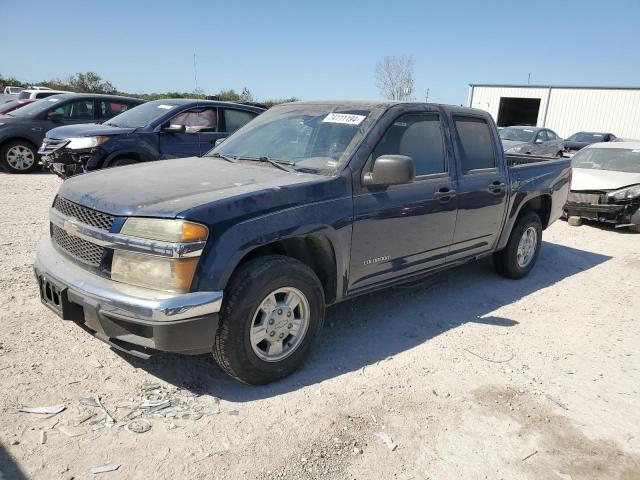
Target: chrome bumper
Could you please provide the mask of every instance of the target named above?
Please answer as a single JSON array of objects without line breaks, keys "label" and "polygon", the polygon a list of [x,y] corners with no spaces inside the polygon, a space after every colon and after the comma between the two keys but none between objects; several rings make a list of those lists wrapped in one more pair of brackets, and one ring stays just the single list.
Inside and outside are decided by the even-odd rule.
[{"label": "chrome bumper", "polygon": [[101,277],[82,268],[68,259],[55,248],[50,237],[46,237],[39,245],[34,267],[39,282],[44,281],[51,282],[62,291],[73,313],[65,318],[64,310],[56,312],[63,318],[74,321],[94,335],[114,347],[142,357],[148,357],[147,349],[185,353],[201,353],[210,350],[218,325],[218,313],[222,306],[223,292],[195,292],[183,294],[168,293],[120,283]]}]

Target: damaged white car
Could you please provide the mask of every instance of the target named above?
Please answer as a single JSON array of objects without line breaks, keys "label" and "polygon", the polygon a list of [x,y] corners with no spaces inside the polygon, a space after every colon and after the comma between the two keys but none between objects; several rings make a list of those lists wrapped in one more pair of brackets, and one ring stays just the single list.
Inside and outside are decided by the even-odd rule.
[{"label": "damaged white car", "polygon": [[640,233],[640,142],[616,142],[593,144],[579,151],[572,159],[573,175],[570,192],[564,211],[565,217],[576,217],[615,224],[616,227],[627,227],[631,230]]}]

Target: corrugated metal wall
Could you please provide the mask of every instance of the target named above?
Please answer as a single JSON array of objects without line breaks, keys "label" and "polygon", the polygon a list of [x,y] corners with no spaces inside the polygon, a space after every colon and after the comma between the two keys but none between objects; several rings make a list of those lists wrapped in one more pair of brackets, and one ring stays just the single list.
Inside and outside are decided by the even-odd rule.
[{"label": "corrugated metal wall", "polygon": [[592,89],[541,87],[470,86],[469,106],[486,110],[497,120],[499,106],[501,97],[534,98],[541,98],[537,125],[549,127],[564,138],[578,131],[605,131],[613,133],[621,138],[640,139],[640,90],[608,89]]}]

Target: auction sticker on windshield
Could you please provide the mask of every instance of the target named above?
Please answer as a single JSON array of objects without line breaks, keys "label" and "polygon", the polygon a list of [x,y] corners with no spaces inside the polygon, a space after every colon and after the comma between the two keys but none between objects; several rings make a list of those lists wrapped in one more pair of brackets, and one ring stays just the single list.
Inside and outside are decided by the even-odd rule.
[{"label": "auction sticker on windshield", "polygon": [[157,108],[162,109],[169,110],[173,108],[173,106],[171,105],[160,104],[162,105],[158,105]]},{"label": "auction sticker on windshield", "polygon": [[358,125],[367,117],[362,115],[347,114],[337,113],[330,113],[323,119],[323,123],[337,123],[351,125]]}]

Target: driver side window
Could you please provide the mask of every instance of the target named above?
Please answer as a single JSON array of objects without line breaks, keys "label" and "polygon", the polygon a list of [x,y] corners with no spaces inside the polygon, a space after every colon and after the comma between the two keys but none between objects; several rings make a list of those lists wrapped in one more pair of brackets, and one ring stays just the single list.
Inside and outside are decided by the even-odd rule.
[{"label": "driver side window", "polygon": [[438,113],[412,113],[400,116],[387,130],[375,148],[372,153],[374,160],[383,155],[403,155],[411,157],[414,163],[416,176],[444,173],[447,169],[442,129]]},{"label": "driver side window", "polygon": [[56,107],[53,111],[62,115],[63,120],[90,120],[94,118],[94,105],[93,100],[84,100],[80,101],[72,102]]},{"label": "driver side window", "polygon": [[170,125],[185,125],[185,133],[212,132],[217,132],[217,109],[213,108],[200,108],[186,111],[177,115],[170,120]]}]

